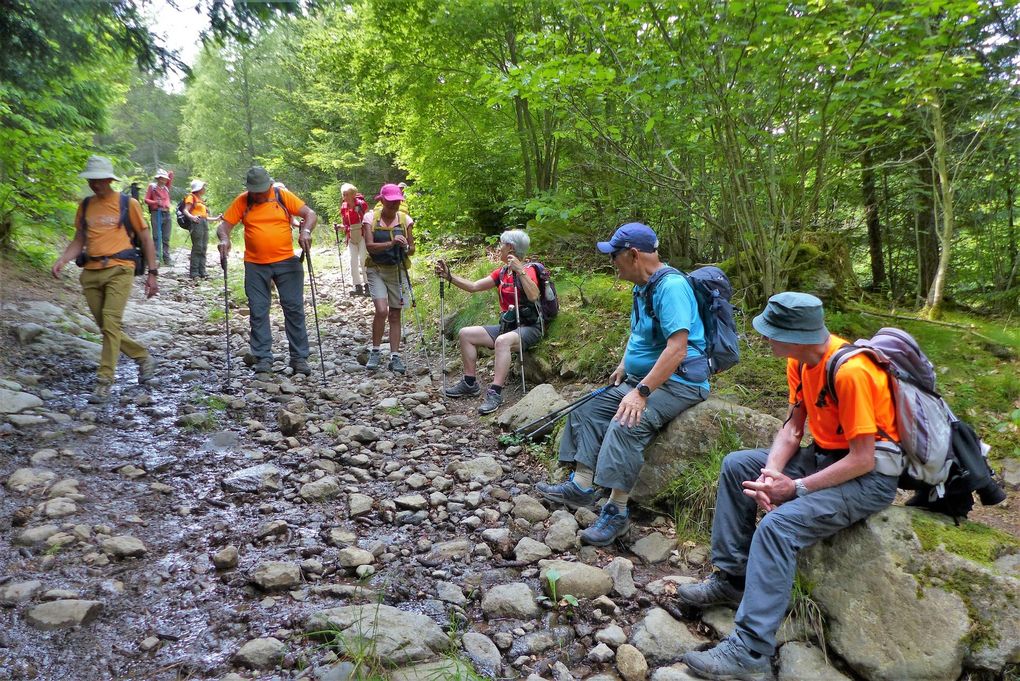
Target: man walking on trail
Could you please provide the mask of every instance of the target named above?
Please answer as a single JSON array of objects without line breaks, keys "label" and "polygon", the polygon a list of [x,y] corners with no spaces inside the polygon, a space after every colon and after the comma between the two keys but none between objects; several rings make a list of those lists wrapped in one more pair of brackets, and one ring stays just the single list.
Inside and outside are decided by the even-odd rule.
[{"label": "man walking on trail", "polygon": [[342,200],[340,209],[342,223],[345,234],[345,244],[347,245],[354,289],[352,294],[358,296],[368,296],[368,288],[364,286],[365,278],[364,270],[367,253],[362,226],[364,217],[368,211],[368,206],[363,195],[359,193],[354,185],[349,183],[344,183],[341,188]]},{"label": "man walking on trail", "polygon": [[[610,497],[596,522],[579,535],[583,543],[604,547],[625,533],[629,525],[627,501],[643,465],[643,451],[660,429],[685,410],[708,398],[708,360],[698,348],[705,348],[704,329],[693,290],[683,275],[655,274],[665,266],[657,254],[658,240],[653,230],[640,222],[621,225],[608,242],[598,242],[598,250],[610,257],[621,279],[634,283],[630,336],[621,362],[610,378],[614,386],[569,414],[560,443],[559,462],[575,465],[570,478],[561,484],[538,484],[536,488],[547,500],[574,508],[591,505],[597,497],[593,484],[610,489]],[[654,317],[646,313],[646,296],[651,296]],[[655,284],[647,290],[654,275]]]},{"label": "man walking on trail", "polygon": [[388,320],[389,326],[390,359],[388,365],[389,370],[398,373],[405,373],[406,369],[400,355],[401,329],[401,312],[409,294],[410,283],[406,276],[409,256],[414,254],[413,219],[399,208],[405,197],[396,184],[384,184],[375,198],[380,202],[381,208],[367,212],[363,219],[363,229],[368,258],[366,264],[369,294],[373,300],[374,312],[372,327],[372,345],[366,365],[366,370],[375,371],[380,367],[382,335]]},{"label": "man walking on trail", "polygon": [[121,350],[138,365],[138,382],[143,385],[154,379],[156,364],[146,348],[128,336],[122,329],[122,319],[134,278],[135,260],[130,230],[139,237],[143,256],[148,268],[145,286],[146,297],[151,298],[158,293],[158,262],[151,236],[145,224],[138,201],[114,191],[111,186],[116,177],[110,159],[92,155],[80,177],[86,179],[94,195],[84,199],[79,206],[75,219],[76,232],[74,238],[51,268],[56,279],[66,264],[84,255],[83,269],[79,278],[89,308],[102,333],[102,350],[96,385],[88,402],[101,403],[109,400],[117,363]]},{"label": "man walking on trail", "polygon": [[192,280],[200,278],[204,279],[208,278],[206,267],[208,240],[208,209],[203,200],[206,185],[204,181],[196,179],[191,182],[190,192],[184,199],[183,211],[191,223],[189,228],[192,244],[190,258],[189,275]]},{"label": "man walking on trail", "polygon": [[170,243],[172,228],[172,222],[170,216],[171,200],[170,191],[173,179],[173,171],[158,169],[153,182],[149,184],[144,200],[149,209],[152,228],[152,234],[157,257],[162,257],[162,264],[171,266],[170,249]]},{"label": "man walking on trail", "polygon": [[[775,356],[787,358],[786,371],[790,406],[786,420],[769,449],[737,451],[725,456],[720,473],[712,532],[712,562],[719,570],[703,582],[679,587],[675,601],[682,607],[700,609],[718,605],[737,607],[734,632],[709,651],[687,653],[683,660],[699,677],[711,679],[771,679],[770,657],[775,653],[776,632],[783,619],[789,600],[799,551],[884,508],[893,501],[903,464],[887,373],[862,355],[851,358],[840,368],[831,387],[837,399],[819,399],[826,382],[826,363],[833,353],[848,342],[826,330],[821,300],[806,293],[787,292],[774,295],[752,326],[767,339]],[[809,421],[813,444],[799,446]],[[755,519],[759,508],[766,513],[756,528]]]},{"label": "man walking on trail", "polygon": [[[508,230],[500,236],[499,256],[504,265],[494,270],[490,275],[476,281],[472,281],[453,275],[444,261],[436,263],[435,274],[468,293],[490,290],[499,286],[500,325],[463,327],[458,333],[464,374],[462,380],[446,390],[446,396],[454,398],[476,396],[481,392],[476,378],[477,350],[481,346],[495,350],[495,363],[493,379],[482,403],[478,408],[479,414],[489,414],[502,404],[502,389],[510,368],[513,353],[517,350],[523,336],[525,349],[533,347],[543,335],[540,312],[535,306],[540,296],[538,273],[534,265],[526,265],[521,261],[528,254],[530,239],[524,230]],[[510,309],[515,305],[519,307],[521,326],[516,329],[516,311]]]},{"label": "man walking on trail", "polygon": [[285,321],[285,330],[289,346],[290,366],[295,373],[311,375],[308,359],[309,350],[303,302],[303,268],[301,259],[294,254],[291,220],[294,215],[301,219],[298,241],[303,253],[311,249],[311,234],[317,223],[317,214],[295,195],[285,188],[273,187],[273,181],[266,169],[256,165],[247,171],[246,182],[247,191],[237,196],[223,214],[217,229],[221,259],[225,262],[230,252],[230,234],[236,224],[243,221],[245,248],[245,289],[250,311],[250,351],[255,358],[254,373],[272,372],[273,358],[270,320],[271,285],[275,283]]}]

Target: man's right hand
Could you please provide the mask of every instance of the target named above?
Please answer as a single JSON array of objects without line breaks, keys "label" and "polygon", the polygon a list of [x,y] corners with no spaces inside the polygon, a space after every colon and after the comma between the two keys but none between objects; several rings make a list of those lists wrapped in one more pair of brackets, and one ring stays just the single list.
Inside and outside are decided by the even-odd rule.
[{"label": "man's right hand", "polygon": [[225,265],[228,258],[231,246],[229,242],[220,242],[218,245],[218,249],[220,254],[221,264]]},{"label": "man's right hand", "polygon": [[610,381],[616,386],[618,386],[623,382],[626,377],[626,372],[622,363],[614,370],[614,371],[610,377]]},{"label": "man's right hand", "polygon": [[450,274],[449,268],[444,260],[438,260],[436,264],[434,271],[436,276],[440,278],[449,280],[451,275]]},{"label": "man's right hand", "polygon": [[54,263],[51,269],[52,276],[57,279],[59,279],[60,273],[66,263],[62,258],[58,258]]}]

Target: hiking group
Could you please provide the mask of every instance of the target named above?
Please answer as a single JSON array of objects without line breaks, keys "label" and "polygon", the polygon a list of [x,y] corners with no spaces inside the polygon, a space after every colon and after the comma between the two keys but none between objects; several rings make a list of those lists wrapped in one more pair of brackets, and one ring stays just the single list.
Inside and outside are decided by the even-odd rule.
[{"label": "hiking group", "polygon": [[[799,551],[890,505],[905,473],[933,484],[943,482],[952,466],[944,451],[927,475],[917,471],[916,427],[896,415],[904,409],[897,397],[908,392],[909,372],[894,372],[879,346],[852,345],[827,330],[821,300],[803,292],[786,292],[773,295],[752,324],[777,357],[786,358],[788,414],[768,449],[736,451],[725,456],[719,476],[711,540],[711,561],[717,570],[702,582],[682,586],[661,605],[680,618],[719,604],[736,607],[735,630],[711,649],[687,653],[683,659],[694,674],[707,679],[771,679],[777,631],[788,605]],[[712,377],[739,359],[727,277],[715,266],[685,274],[660,261],[656,231],[637,222],[623,225],[596,248],[634,289],[629,338],[609,385],[581,399],[568,413],[559,444],[559,462],[570,471],[566,481],[535,485],[546,501],[572,509],[595,506],[605,494],[597,520],[579,534],[582,543],[606,548],[627,533],[630,524],[629,497],[644,464],[644,452],[658,432],[679,414],[707,399]],[[244,284],[250,310],[250,347],[256,373],[273,371],[269,309],[273,284],[280,297],[293,372],[310,375],[304,310],[302,258],[309,258],[316,213],[258,166],[247,171],[246,188],[225,210],[216,231],[225,278],[232,228],[244,223]],[[146,296],[157,294],[158,254],[136,201],[111,190],[115,178],[110,160],[93,156],[82,174],[94,193],[79,206],[75,238],[52,267],[54,276],[72,259],[83,267],[80,279],[88,305],[103,333],[103,350],[93,402],[108,400],[119,351],[138,362],[140,384],[152,378],[156,366],[146,349],[122,332],[121,321],[134,273],[147,264]],[[450,398],[476,397],[482,392],[477,373],[478,347],[495,351],[494,376],[477,411],[484,414],[499,408],[515,350],[522,354],[541,340],[556,310],[555,290],[544,266],[527,260],[531,240],[523,230],[508,230],[499,237],[499,267],[476,281],[456,275],[443,259],[433,269],[440,282],[473,293],[498,288],[499,324],[463,327],[458,333],[463,369],[461,380],[443,391]],[[372,209],[353,185],[342,186],[341,225],[350,253],[353,294],[371,296],[374,311],[366,370],[381,368],[383,334],[389,322],[389,370],[402,374],[401,313],[412,293],[407,260],[415,253],[414,221],[406,211],[402,186],[383,184]],[[900,331],[887,355],[911,354],[923,371],[932,367],[911,338]],[[196,230],[207,214],[197,208],[204,185],[191,184],[195,201],[186,206]],[[158,172],[154,201],[160,214],[170,206],[162,194],[173,178]],[[988,481],[982,501],[996,504],[997,492]],[[192,256],[191,275],[205,276],[204,263]],[[297,220],[301,257],[294,254],[292,228]],[[153,217],[154,233],[168,216]],[[801,445],[808,428],[813,442]]]}]

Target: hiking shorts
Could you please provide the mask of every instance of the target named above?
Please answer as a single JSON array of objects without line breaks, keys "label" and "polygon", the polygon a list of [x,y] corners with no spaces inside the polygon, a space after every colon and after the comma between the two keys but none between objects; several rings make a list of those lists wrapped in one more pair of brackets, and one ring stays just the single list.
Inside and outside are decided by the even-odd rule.
[{"label": "hiking shorts", "polygon": [[370,297],[374,300],[386,299],[390,308],[403,308],[410,295],[409,288],[409,282],[403,277],[403,273],[400,267],[395,265],[390,267],[378,267],[368,266],[367,273],[368,286]]},{"label": "hiking shorts", "polygon": [[[528,350],[539,342],[542,338],[542,331],[540,327],[536,326],[522,326],[514,330],[519,333],[523,343],[524,350]],[[494,342],[500,334],[500,326],[496,325],[486,325],[482,326]]]}]

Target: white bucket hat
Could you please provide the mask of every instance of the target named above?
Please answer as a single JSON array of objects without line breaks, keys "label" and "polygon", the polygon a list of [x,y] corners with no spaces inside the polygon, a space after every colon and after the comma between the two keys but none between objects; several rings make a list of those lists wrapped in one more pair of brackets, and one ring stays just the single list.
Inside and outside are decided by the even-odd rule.
[{"label": "white bucket hat", "polygon": [[170,179],[169,173],[164,169],[161,168],[157,170],[155,175],[155,179],[159,179],[162,178],[166,179]]},{"label": "white bucket hat", "polygon": [[201,180],[196,179],[191,182],[190,189],[191,192],[195,192],[200,190],[207,186],[205,182]]},{"label": "white bucket hat", "polygon": [[111,179],[119,181],[121,179],[115,175],[110,158],[94,155],[87,159],[85,170],[78,175],[84,179]]}]

